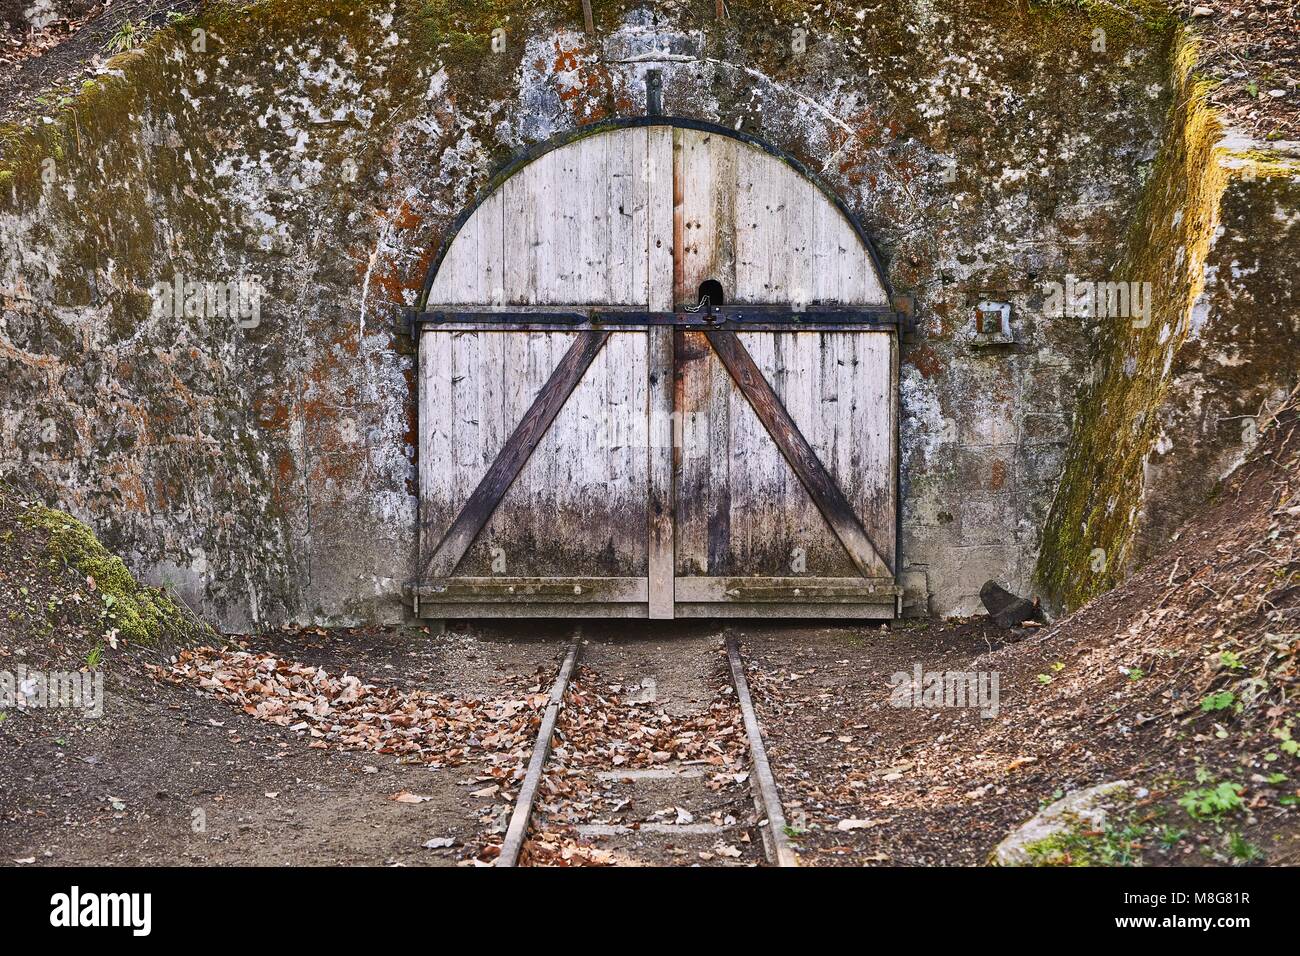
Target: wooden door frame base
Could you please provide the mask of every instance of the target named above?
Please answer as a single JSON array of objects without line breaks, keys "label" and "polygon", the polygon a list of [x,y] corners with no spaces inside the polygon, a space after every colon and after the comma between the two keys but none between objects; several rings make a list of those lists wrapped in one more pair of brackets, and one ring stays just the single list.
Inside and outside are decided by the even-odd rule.
[{"label": "wooden door frame base", "polygon": [[[500,578],[455,579],[407,589],[406,597],[420,618],[609,618],[650,619],[646,578]],[[889,579],[809,578],[678,577],[675,585],[674,618],[806,618],[891,620],[901,616],[902,588]]]}]

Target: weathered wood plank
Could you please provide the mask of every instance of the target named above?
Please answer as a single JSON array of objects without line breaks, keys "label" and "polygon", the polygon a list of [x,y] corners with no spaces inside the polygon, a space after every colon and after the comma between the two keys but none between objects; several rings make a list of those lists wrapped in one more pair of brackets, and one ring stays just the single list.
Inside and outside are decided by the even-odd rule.
[{"label": "weathered wood plank", "polygon": [[674,331],[666,326],[648,331],[648,361],[649,391],[647,437],[648,471],[648,540],[649,616],[654,619],[671,619],[673,615],[674,589],[673,468]]},{"label": "weathered wood plank", "polygon": [[674,129],[673,216],[674,265],[675,269],[674,296],[678,304],[695,304],[700,283],[709,278],[721,282],[728,302],[733,301],[731,293],[736,284],[734,247],[735,239],[736,141],[729,138],[687,129]]},{"label": "weathered wood plank", "polygon": [[419,541],[420,567],[424,567],[431,558],[442,536],[443,515],[439,505],[454,498],[454,416],[448,413],[452,407],[452,388],[451,335],[425,332],[421,337],[419,355],[419,405],[418,409],[419,433]]},{"label": "weathered wood plank", "polygon": [[867,577],[881,577],[891,574],[892,558],[886,560],[867,536],[847,500],[809,445],[735,333],[723,331],[705,333],[710,343],[829,524],[841,541],[861,573]]},{"label": "weathered wood plank", "polygon": [[680,602],[794,602],[861,603],[892,602],[900,590],[889,577],[877,579],[798,577],[736,577],[721,576],[681,578],[677,583],[676,596]]},{"label": "weathered wood plank", "polygon": [[673,130],[665,127],[647,129],[646,150],[643,183],[647,213],[645,220],[646,230],[648,307],[652,311],[667,312],[673,309],[674,257],[674,143]]},{"label": "weathered wood plank", "polygon": [[728,303],[756,303],[795,300],[828,303],[884,303],[887,299],[880,275],[849,221],[817,187],[784,161],[744,142],[697,130],[675,130],[678,301],[692,300],[699,283],[708,277],[722,281]]},{"label": "weathered wood plank", "polygon": [[[426,604],[425,600],[419,599],[421,616],[440,619],[510,618],[515,619],[582,619],[591,618],[646,619],[648,605],[644,602],[628,602],[588,603],[523,601],[501,602],[470,601]],[[732,605],[714,604],[701,607],[728,607]],[[824,605],[830,609],[837,605]]]},{"label": "weathered wood plank", "polygon": [[456,577],[428,579],[415,589],[422,604],[451,603],[466,601],[519,601],[579,603],[615,603],[646,602],[648,598],[647,579],[642,577],[608,578],[586,577]]},{"label": "weathered wood plank", "polygon": [[[890,620],[896,617],[896,598],[881,598],[869,603],[785,602],[678,602],[675,613],[677,619],[773,619],[777,618],[835,620]],[[465,616],[439,613],[440,617]],[[637,605],[624,605],[631,608]]]},{"label": "weathered wood plank", "polygon": [[446,577],[452,573],[506,491],[512,483],[609,336],[608,332],[583,332],[575,341],[482,479],[442,540],[424,570],[424,577]]}]

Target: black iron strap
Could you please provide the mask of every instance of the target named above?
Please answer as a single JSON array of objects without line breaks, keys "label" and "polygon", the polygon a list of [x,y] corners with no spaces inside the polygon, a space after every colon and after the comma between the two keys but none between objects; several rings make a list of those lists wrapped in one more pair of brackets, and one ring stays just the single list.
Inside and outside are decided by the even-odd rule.
[{"label": "black iron strap", "polygon": [[683,308],[669,312],[656,312],[610,309],[566,310],[476,310],[453,307],[409,313],[407,321],[410,334],[417,338],[422,329],[437,328],[452,331],[519,330],[635,330],[658,326],[739,331],[768,331],[895,330],[906,324],[907,317],[888,307],[818,307],[801,309],[786,305],[719,306],[707,312],[693,312]]}]

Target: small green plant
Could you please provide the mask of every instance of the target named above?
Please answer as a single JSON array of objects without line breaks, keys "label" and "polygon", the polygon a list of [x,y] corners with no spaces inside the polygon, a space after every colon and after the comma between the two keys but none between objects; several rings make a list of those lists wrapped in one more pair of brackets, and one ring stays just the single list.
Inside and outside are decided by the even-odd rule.
[{"label": "small green plant", "polygon": [[1137,681],[1146,676],[1144,671],[1140,668],[1132,668],[1128,671],[1127,676],[1130,681]]},{"label": "small green plant", "polygon": [[1240,809],[1245,805],[1240,794],[1245,791],[1243,786],[1229,781],[1223,781],[1214,786],[1189,790],[1176,802],[1194,819],[1203,820],[1217,820],[1229,813]]},{"label": "small green plant", "polygon": [[1292,735],[1293,720],[1287,720],[1283,727],[1275,729],[1272,735],[1280,741],[1280,749],[1285,753],[1293,757],[1300,756],[1300,741],[1296,741]]},{"label": "small green plant", "polygon": [[1244,668],[1245,664],[1235,652],[1229,651],[1224,651],[1219,656],[1219,665],[1227,669],[1236,670]]},{"label": "small green plant", "polygon": [[103,649],[102,645],[97,645],[89,651],[85,659],[86,667],[92,670],[98,667],[103,658]]},{"label": "small green plant", "polygon": [[1187,835],[1188,831],[1184,829],[1178,828],[1177,829],[1167,824],[1163,825],[1159,834],[1158,839],[1163,849],[1170,850],[1176,845]]},{"label": "small green plant", "polygon": [[1229,836],[1228,847],[1231,858],[1243,863],[1253,862],[1263,857],[1263,852],[1238,832],[1234,832]]},{"label": "small green plant", "polygon": [[1044,685],[1052,683],[1054,678],[1049,675],[1040,673],[1037,677],[1038,682]]},{"label": "small green plant", "polygon": [[1230,691],[1220,691],[1206,696],[1202,699],[1200,704],[1202,712],[1214,712],[1231,708],[1235,702],[1235,695]]},{"label": "small green plant", "polygon": [[143,31],[134,24],[130,19],[125,19],[118,27],[107,43],[105,49],[112,54],[122,53],[134,49],[143,41]]}]

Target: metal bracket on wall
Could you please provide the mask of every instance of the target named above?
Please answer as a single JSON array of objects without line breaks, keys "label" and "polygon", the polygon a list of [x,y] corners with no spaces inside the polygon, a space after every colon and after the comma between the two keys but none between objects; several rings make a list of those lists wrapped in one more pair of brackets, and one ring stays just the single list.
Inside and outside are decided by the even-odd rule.
[{"label": "metal bracket on wall", "polygon": [[656,69],[647,71],[646,76],[646,111],[648,116],[658,116],[663,114],[662,95],[662,72]]}]

